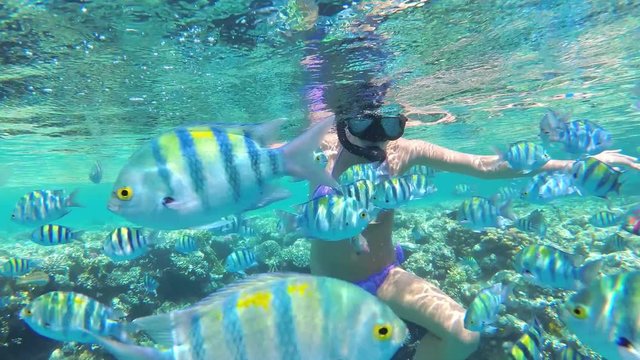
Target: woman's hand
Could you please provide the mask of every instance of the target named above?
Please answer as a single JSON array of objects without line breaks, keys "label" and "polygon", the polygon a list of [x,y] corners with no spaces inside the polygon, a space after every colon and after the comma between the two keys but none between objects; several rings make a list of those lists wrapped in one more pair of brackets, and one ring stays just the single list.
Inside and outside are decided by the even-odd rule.
[{"label": "woman's hand", "polygon": [[626,155],[621,153],[621,148],[616,150],[609,150],[605,151],[593,156],[599,160],[610,165],[622,165],[630,167],[637,170],[640,170],[640,163],[638,162],[638,158]]}]

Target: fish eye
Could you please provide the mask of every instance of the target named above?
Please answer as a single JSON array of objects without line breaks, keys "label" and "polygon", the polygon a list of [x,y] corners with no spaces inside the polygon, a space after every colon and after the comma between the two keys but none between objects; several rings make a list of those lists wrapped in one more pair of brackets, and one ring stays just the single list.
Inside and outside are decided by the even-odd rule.
[{"label": "fish eye", "polygon": [[362,212],[361,211],[360,216],[362,219],[366,218],[367,215],[366,212]]},{"label": "fish eye", "polygon": [[32,315],[32,311],[29,309],[25,309],[25,315],[30,316]]},{"label": "fish eye", "polygon": [[11,217],[13,219],[15,219],[16,215],[14,214],[12,214]]},{"label": "fish eye", "polygon": [[121,200],[126,201],[130,200],[133,196],[133,191],[131,187],[126,186],[119,188],[116,190],[116,194],[117,198]]},{"label": "fish eye", "polygon": [[531,272],[529,269],[525,269],[524,268],[523,273],[528,275],[532,273]]},{"label": "fish eye", "polygon": [[572,309],[572,313],[574,316],[575,317],[579,319],[583,319],[587,317],[587,312],[585,308],[579,305],[577,305]]},{"label": "fish eye", "polygon": [[390,325],[386,324],[382,324],[380,325],[375,325],[374,328],[374,337],[378,340],[388,340],[391,338],[392,334],[392,328]]},{"label": "fish eye", "polygon": [[315,161],[320,161],[320,159],[321,159],[319,155],[318,156],[317,155],[315,159],[317,160]]}]

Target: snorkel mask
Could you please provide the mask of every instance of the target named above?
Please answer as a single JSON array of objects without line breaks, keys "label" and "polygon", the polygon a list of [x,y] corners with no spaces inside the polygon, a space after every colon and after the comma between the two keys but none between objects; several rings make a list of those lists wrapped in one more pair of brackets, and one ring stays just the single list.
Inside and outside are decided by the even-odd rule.
[{"label": "snorkel mask", "polygon": [[384,116],[378,113],[368,112],[359,117],[341,119],[336,125],[338,137],[341,144],[345,149],[355,155],[363,157],[373,162],[386,160],[386,152],[377,146],[369,146],[365,147],[354,144],[350,141],[346,135],[346,128],[354,136],[360,139],[371,142],[381,142],[395,140],[399,139],[403,135],[407,119],[405,116],[400,114],[396,116]]}]

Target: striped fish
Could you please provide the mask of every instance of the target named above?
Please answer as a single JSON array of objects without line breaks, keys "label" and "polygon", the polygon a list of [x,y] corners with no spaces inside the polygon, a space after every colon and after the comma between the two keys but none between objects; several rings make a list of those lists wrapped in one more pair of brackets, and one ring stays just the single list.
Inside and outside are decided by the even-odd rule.
[{"label": "striped fish", "polygon": [[250,268],[258,265],[255,254],[251,249],[243,249],[237,250],[228,255],[225,261],[225,271],[245,275],[245,271]]},{"label": "striped fish", "polygon": [[41,265],[41,260],[36,260],[17,258],[10,258],[0,266],[0,276],[7,277],[18,277],[24,275],[37,268]]},{"label": "striped fish", "polygon": [[198,251],[199,246],[196,240],[192,236],[184,235],[179,237],[176,241],[175,246],[174,245],[175,250],[183,254],[188,254],[192,252]]},{"label": "striped fish", "polygon": [[404,175],[423,175],[430,178],[435,177],[436,173],[437,175],[437,170],[431,167],[423,165],[417,165],[412,167],[407,171],[406,171]]},{"label": "striped fish", "polygon": [[509,353],[509,360],[543,360],[543,355],[542,351],[544,345],[543,330],[542,326],[536,318],[530,325],[529,325],[524,333],[512,347]]},{"label": "striped fish", "polygon": [[332,119],[327,119],[313,127],[289,143],[279,148],[266,148],[256,137],[266,126],[273,127],[270,123],[243,127],[201,126],[179,127],[152,140],[133,155],[118,175],[108,207],[113,212],[139,225],[157,229],[180,229],[207,225],[229,214],[238,214],[265,206],[290,195],[288,191],[276,187],[274,181],[284,176],[308,179],[314,183],[338,188],[337,182],[321,167],[309,166],[311,157],[325,133],[332,126]]},{"label": "striped fish", "polygon": [[591,282],[598,276],[602,262],[601,260],[596,260],[578,265],[582,262],[579,257],[562,251],[551,246],[541,245],[530,245],[517,253],[514,262],[515,270],[522,275],[527,280],[539,286],[550,288],[556,288],[570,290],[576,290]]},{"label": "striped fish", "polygon": [[568,116],[563,116],[550,110],[543,118],[540,124],[540,136],[544,142],[555,142],[563,144],[565,151],[574,154],[597,154],[607,149],[612,145],[613,141],[610,133],[600,126],[595,123],[585,119],[581,120],[577,120],[569,122],[565,121]]},{"label": "striped fish", "polygon": [[393,177],[381,181],[375,184],[374,193],[372,197],[372,202],[374,206],[383,209],[395,209],[407,204],[412,198],[414,191],[412,185],[408,180],[408,178],[402,177]]},{"label": "striped fish", "polygon": [[90,334],[102,336],[111,336],[123,341],[128,341],[124,323],[118,321],[121,315],[96,300],[82,294],[73,292],[53,291],[38,297],[21,310],[19,316],[34,331],[40,335],[56,340],[66,342],[73,341],[83,343],[88,343],[92,341]]},{"label": "striped fish", "polygon": [[495,322],[497,316],[501,305],[506,302],[511,292],[511,286],[498,283],[489,287],[482,289],[474,299],[465,313],[464,326],[467,330],[474,331],[480,331],[488,333],[494,333],[497,329],[490,325]]},{"label": "striped fish", "polygon": [[519,218],[514,222],[514,226],[518,229],[525,232],[535,233],[543,239],[546,235],[547,227],[543,214],[541,210],[538,209],[533,211],[527,216],[523,218]]},{"label": "striped fish", "polygon": [[630,210],[625,214],[624,219],[621,226],[621,229],[635,235],[640,235],[640,205],[636,205],[635,207]]},{"label": "striped fish", "polygon": [[612,360],[625,359],[637,359],[640,347],[640,271],[627,272],[623,271],[602,278],[593,282],[587,287],[569,296],[560,309],[560,317],[570,331],[574,333],[581,342],[599,354],[604,358]]},{"label": "striped fish", "polygon": [[603,251],[608,252],[614,252],[623,251],[629,248],[631,244],[629,243],[631,242],[629,238],[621,235],[621,234],[617,232],[612,234],[606,238],[604,244]]},{"label": "striped fish", "polygon": [[297,214],[292,214],[281,211],[276,211],[282,221],[286,232],[299,231],[305,236],[317,239],[329,241],[338,241],[352,238],[358,236],[368,225],[372,219],[368,211],[354,198],[336,194],[330,194],[313,199],[299,207]]},{"label": "striped fish", "polygon": [[481,231],[488,227],[492,227],[503,228],[507,225],[508,219],[511,220],[515,219],[510,207],[512,203],[509,201],[499,207],[491,200],[481,197],[476,196],[464,201],[459,207],[456,213],[456,219],[461,225],[474,231]]},{"label": "striped fish", "polygon": [[510,168],[523,174],[526,174],[538,169],[545,165],[550,159],[550,157],[542,146],[531,142],[523,141],[519,141],[509,145],[508,149],[505,152],[495,149],[501,161],[506,161]]},{"label": "striped fish", "polygon": [[80,240],[83,233],[83,231],[74,231],[68,227],[50,224],[40,226],[40,227],[32,232],[31,239],[34,243],[45,246],[50,246],[67,244],[75,240]]},{"label": "striped fish", "polygon": [[574,162],[571,171],[576,186],[584,193],[590,194],[599,197],[606,198],[610,192],[615,192],[619,195],[621,184],[620,179],[622,172],[614,169],[610,166],[593,157],[588,157]]},{"label": "striped fish", "polygon": [[618,224],[622,219],[621,214],[616,213],[608,211],[599,211],[590,217],[589,222],[592,226],[602,228],[614,226]]},{"label": "striped fish", "polygon": [[510,186],[505,186],[499,188],[495,196],[497,202],[507,202],[505,201],[516,199],[520,197],[521,191],[518,189],[514,187]]},{"label": "striped fish", "polygon": [[275,359],[298,360],[331,360],[342,359],[357,360],[390,359],[409,335],[406,326],[388,306],[369,293],[350,283],[338,279],[299,274],[264,274],[254,276],[230,285],[191,307],[165,314],[140,318],[133,321],[133,326],[145,332],[156,342],[167,350],[162,351],[138,346],[127,345],[101,338],[96,340],[119,359],[175,359],[186,360],[209,359],[237,359],[252,360]]},{"label": "striped fish", "polygon": [[453,193],[456,195],[465,195],[470,193],[471,191],[471,187],[467,184],[457,184],[454,188],[454,189]]},{"label": "striped fish", "polygon": [[257,236],[257,232],[251,225],[251,219],[244,218],[240,215],[229,215],[214,223],[203,228],[215,236],[223,236],[233,234],[237,234],[244,237],[252,237]]},{"label": "striped fish", "polygon": [[385,175],[387,171],[386,165],[384,165],[377,163],[368,163],[364,164],[357,164],[352,166],[347,169],[339,176],[338,181],[341,184],[351,184],[357,181],[362,180],[368,180],[374,183],[378,182],[378,177],[381,175]]},{"label": "striped fish", "polygon": [[158,234],[157,232],[149,232],[145,233],[142,229],[125,227],[120,227],[115,229],[107,236],[103,245],[104,254],[114,261],[125,261],[135,259],[147,253],[150,247],[155,241]]},{"label": "striped fish", "polygon": [[157,290],[159,286],[159,284],[157,280],[153,277],[147,274],[146,274],[143,279],[143,286],[146,292],[155,296],[157,296]]},{"label": "striped fish", "polygon": [[563,347],[559,354],[559,359],[557,360],[589,360],[592,358],[589,356],[585,355],[579,351],[579,350],[575,344],[570,344],[572,345],[567,345]]},{"label": "striped fish", "polygon": [[432,183],[426,175],[414,174],[402,176],[410,186],[411,190],[411,200],[418,200],[423,198],[430,194],[434,194],[437,190],[436,186]]},{"label": "striped fish", "polygon": [[80,207],[75,198],[77,194],[77,190],[68,196],[64,190],[36,190],[26,194],[17,202],[11,217],[12,220],[23,225],[38,226],[58,219],[66,215],[71,211],[70,207]]},{"label": "striped fish", "polygon": [[374,194],[375,186],[373,182],[369,180],[363,179],[364,180],[359,180],[353,183],[342,186],[342,190],[344,195],[355,199],[362,205],[362,207],[372,212],[375,208],[371,200]]},{"label": "striped fish", "polygon": [[557,198],[573,195],[582,195],[579,189],[576,187],[572,175],[561,172],[544,172],[534,176],[522,190],[520,198],[532,203],[538,203],[545,204]]}]

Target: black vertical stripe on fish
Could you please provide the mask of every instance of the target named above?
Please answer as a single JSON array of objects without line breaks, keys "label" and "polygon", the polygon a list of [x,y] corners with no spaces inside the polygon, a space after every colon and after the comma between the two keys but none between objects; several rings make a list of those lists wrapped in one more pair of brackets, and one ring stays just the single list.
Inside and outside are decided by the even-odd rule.
[{"label": "black vertical stripe on fish", "polygon": [[204,172],[202,162],[196,150],[193,138],[189,131],[185,127],[180,127],[174,131],[178,139],[180,152],[189,169],[189,176],[196,193],[203,202],[206,209],[208,197],[204,196],[205,183]]},{"label": "black vertical stripe on fish", "polygon": [[[604,173],[596,185],[596,189],[599,190],[605,186],[607,184],[611,177],[611,175],[609,171],[604,171]],[[611,190],[611,186],[607,191]]]},{"label": "black vertical stripe on fish", "polygon": [[117,243],[118,247],[117,250],[121,250],[125,247],[122,246],[124,245],[122,233],[122,228],[118,228],[116,232]]},{"label": "black vertical stripe on fish", "polygon": [[272,174],[277,176],[280,172],[278,161],[279,151],[281,150],[275,149],[269,149],[268,152],[269,161],[271,169]]},{"label": "black vertical stripe on fish", "polygon": [[73,318],[74,312],[75,314],[74,307],[74,303],[75,305],[73,293],[67,293],[66,298],[65,308],[65,312],[62,321],[62,330],[65,335],[68,335],[68,332],[71,328],[71,322]]},{"label": "black vertical stripe on fish", "polygon": [[56,225],[57,235],[57,239],[56,237],[57,243],[62,243],[62,242],[64,238],[63,233],[64,235],[64,228],[61,226]]},{"label": "black vertical stripe on fish", "polygon": [[41,226],[43,227],[40,227],[40,238],[43,242],[46,238],[45,231],[46,227],[45,226]]},{"label": "black vertical stripe on fish", "polygon": [[584,165],[588,165],[587,166],[583,175],[582,182],[583,186],[585,184],[588,179],[592,176],[598,166],[598,162],[594,160],[590,161],[585,161]]},{"label": "black vertical stripe on fish", "polygon": [[151,143],[152,153],[158,170],[158,174],[167,188],[169,195],[174,193],[171,183],[171,173],[167,167],[166,157],[163,155],[157,138],[154,138]]},{"label": "black vertical stripe on fish", "polygon": [[233,200],[238,201],[240,197],[240,181],[238,172],[236,167],[234,154],[228,134],[223,130],[213,127],[211,129],[216,139],[217,145],[218,143],[219,152],[222,156],[224,165],[227,182],[231,188]]},{"label": "black vertical stripe on fish", "polygon": [[54,240],[53,233],[53,226],[49,225],[47,227],[47,239],[50,244],[52,244],[54,243],[53,238]]},{"label": "black vertical stripe on fish", "polygon": [[92,329],[92,324],[93,314],[95,310],[97,301],[89,301],[85,309],[84,326],[84,330],[88,330]]},{"label": "black vertical stripe on fish", "polygon": [[131,229],[127,232],[127,236],[126,239],[129,245],[129,251],[134,252],[136,248],[134,245],[133,240],[133,232],[138,231],[135,229]]},{"label": "black vertical stripe on fish", "polygon": [[519,348],[523,355],[525,360],[535,360],[532,353],[531,353],[529,349],[522,341],[518,341],[515,345],[516,346]]},{"label": "black vertical stripe on fish", "polygon": [[204,346],[204,340],[202,336],[202,328],[199,314],[191,316],[190,327],[190,334],[191,344],[190,349],[191,355],[191,359],[198,360],[203,360],[206,358],[206,354]]},{"label": "black vertical stripe on fish", "polygon": [[259,188],[262,189],[264,185],[263,177],[260,165],[260,152],[256,145],[255,141],[252,140],[249,136],[245,136],[245,145],[247,149],[250,158],[251,166],[253,172],[255,176],[256,181]]}]

